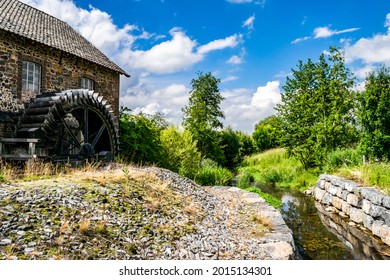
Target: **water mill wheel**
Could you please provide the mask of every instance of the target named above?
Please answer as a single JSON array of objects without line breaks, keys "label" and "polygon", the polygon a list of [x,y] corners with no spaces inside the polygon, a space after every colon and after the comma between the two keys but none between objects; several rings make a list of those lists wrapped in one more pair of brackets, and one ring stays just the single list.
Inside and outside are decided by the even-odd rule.
[{"label": "water mill wheel", "polygon": [[107,101],[97,93],[89,90],[79,89],[57,92],[43,93],[32,100],[20,118],[17,130],[17,137],[27,137],[40,139],[36,147],[38,157],[48,158],[53,161],[71,161],[94,158],[110,160],[118,153],[119,145],[119,141],[118,130],[115,124],[113,113]]}]

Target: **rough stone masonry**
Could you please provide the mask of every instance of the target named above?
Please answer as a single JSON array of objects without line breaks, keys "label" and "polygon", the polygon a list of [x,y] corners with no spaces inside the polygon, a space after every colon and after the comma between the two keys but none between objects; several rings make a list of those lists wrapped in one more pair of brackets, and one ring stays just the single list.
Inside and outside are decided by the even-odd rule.
[{"label": "rough stone masonry", "polygon": [[381,191],[374,187],[363,186],[355,182],[334,176],[324,174],[320,176],[317,184],[314,189],[313,193],[316,200],[325,205],[332,206],[342,214],[345,214],[352,221],[363,226],[368,229],[375,235],[379,237],[386,244],[390,246],[390,197],[385,194]]}]

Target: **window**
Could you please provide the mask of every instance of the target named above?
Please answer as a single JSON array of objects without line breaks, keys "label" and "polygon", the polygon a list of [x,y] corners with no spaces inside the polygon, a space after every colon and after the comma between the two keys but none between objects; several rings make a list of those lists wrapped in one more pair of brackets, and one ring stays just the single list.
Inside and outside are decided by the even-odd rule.
[{"label": "window", "polygon": [[39,93],[41,88],[41,69],[42,71],[41,65],[28,61],[23,61],[22,68],[22,90],[37,93]]},{"label": "window", "polygon": [[90,79],[86,78],[81,78],[81,88],[85,89],[94,90],[94,81]]}]

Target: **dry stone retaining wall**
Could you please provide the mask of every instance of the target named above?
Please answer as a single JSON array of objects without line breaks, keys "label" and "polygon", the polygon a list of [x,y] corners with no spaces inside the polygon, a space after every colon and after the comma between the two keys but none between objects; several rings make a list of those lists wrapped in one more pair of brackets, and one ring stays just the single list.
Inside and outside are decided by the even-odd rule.
[{"label": "dry stone retaining wall", "polygon": [[332,206],[343,214],[348,215],[350,220],[358,224],[362,224],[365,228],[369,229],[373,234],[381,238],[384,243],[390,246],[390,197],[374,187],[363,186],[355,182],[334,176],[323,174],[320,178],[314,189],[314,195],[315,199],[325,205]]}]

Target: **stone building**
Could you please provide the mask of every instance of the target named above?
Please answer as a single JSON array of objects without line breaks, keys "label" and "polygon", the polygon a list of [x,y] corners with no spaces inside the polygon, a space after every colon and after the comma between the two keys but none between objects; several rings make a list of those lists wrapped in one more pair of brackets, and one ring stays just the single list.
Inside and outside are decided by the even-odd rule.
[{"label": "stone building", "polygon": [[0,111],[7,112],[17,112],[24,109],[30,99],[43,92],[80,88],[87,88],[99,93],[107,99],[114,108],[114,113],[117,117],[119,108],[120,75],[130,76],[114,63],[68,24],[54,17],[17,0],[0,0]]}]

